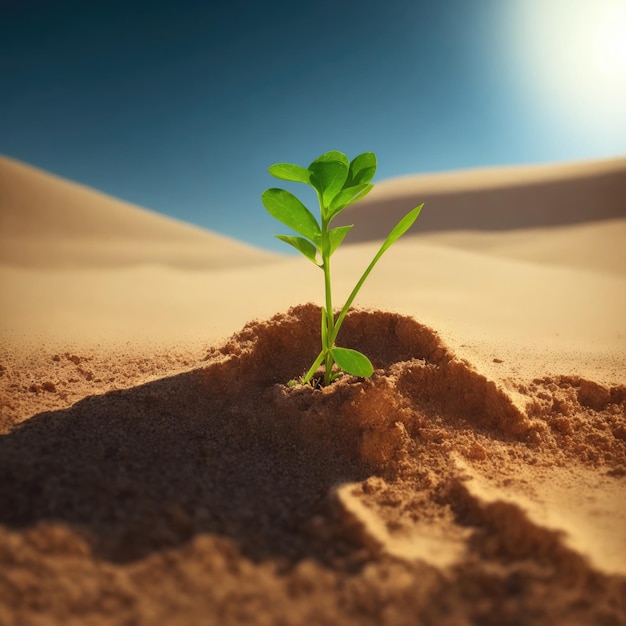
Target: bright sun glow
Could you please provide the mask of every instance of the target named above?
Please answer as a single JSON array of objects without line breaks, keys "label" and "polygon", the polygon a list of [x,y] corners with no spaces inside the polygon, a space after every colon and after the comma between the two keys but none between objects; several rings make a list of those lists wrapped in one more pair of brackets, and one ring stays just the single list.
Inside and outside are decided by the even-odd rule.
[{"label": "bright sun glow", "polygon": [[590,32],[590,51],[591,63],[597,71],[602,80],[615,81],[617,85],[626,79],[626,1],[611,0],[607,2],[590,3],[590,7],[594,7],[586,17],[590,21],[586,22]]},{"label": "bright sun glow", "polygon": [[571,127],[626,133],[626,0],[524,0],[517,5],[519,13],[515,15],[516,41],[516,57],[522,60],[525,81],[531,94],[535,95],[541,105],[555,111],[564,123]]}]

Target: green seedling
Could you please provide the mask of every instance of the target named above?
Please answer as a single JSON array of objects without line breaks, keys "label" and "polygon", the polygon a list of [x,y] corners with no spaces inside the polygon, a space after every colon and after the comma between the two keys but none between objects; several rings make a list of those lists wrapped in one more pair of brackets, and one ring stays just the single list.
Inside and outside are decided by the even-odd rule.
[{"label": "green seedling", "polygon": [[345,208],[366,196],[373,187],[372,181],[377,167],[376,155],[372,152],[361,153],[350,162],[346,155],[338,151],[329,151],[316,159],[307,168],[293,164],[281,163],[269,167],[270,174],[279,179],[307,184],[314,188],[319,202],[320,214],[319,221],[299,199],[288,191],[278,188],[267,189],[262,195],[263,203],[270,215],[296,232],[299,236],[287,235],[275,235],[279,239],[292,246],[324,272],[325,304],[321,313],[321,351],[302,380],[303,383],[310,383],[318,368],[324,363],[324,385],[329,385],[343,372],[365,378],[370,377],[373,372],[372,363],[365,355],[355,350],[336,346],[337,336],[347,313],[354,300],[373,268],[388,248],[408,230],[418,217],[423,204],[417,207],[404,216],[392,230],[364,272],[336,317],[333,308],[330,262],[331,257],[354,225],[331,228],[330,224]]}]

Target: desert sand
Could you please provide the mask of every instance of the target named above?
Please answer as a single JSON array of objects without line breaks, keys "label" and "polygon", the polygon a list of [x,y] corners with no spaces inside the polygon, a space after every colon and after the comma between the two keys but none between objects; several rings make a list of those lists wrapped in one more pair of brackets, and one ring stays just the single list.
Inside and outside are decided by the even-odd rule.
[{"label": "desert sand", "polygon": [[372,379],[344,378],[324,389],[284,383],[303,374],[318,351],[321,273],[305,259],[266,252],[125,203],[6,158],[0,162],[0,625],[201,624],[626,624],[626,160],[468,171],[386,180],[345,216],[356,224],[349,242],[334,255],[335,301],[341,303],[399,215],[424,201],[426,207],[412,230],[387,252],[366,283],[340,335],[339,344],[366,352],[376,367]]}]

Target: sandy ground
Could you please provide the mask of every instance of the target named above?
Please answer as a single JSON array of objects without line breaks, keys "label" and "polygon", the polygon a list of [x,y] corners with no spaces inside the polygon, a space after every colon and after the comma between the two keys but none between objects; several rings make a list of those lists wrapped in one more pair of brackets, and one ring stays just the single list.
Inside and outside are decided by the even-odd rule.
[{"label": "sandy ground", "polygon": [[425,200],[426,206],[414,230],[388,252],[365,285],[338,341],[368,353],[377,371],[368,381],[345,377],[325,390],[284,384],[303,373],[318,352],[321,273],[307,260],[270,254],[134,207],[7,159],[0,159],[0,624],[511,624],[626,624],[626,160],[481,171],[385,181],[350,216],[362,233],[334,256],[335,299],[339,304],[376,251],[392,217]]}]

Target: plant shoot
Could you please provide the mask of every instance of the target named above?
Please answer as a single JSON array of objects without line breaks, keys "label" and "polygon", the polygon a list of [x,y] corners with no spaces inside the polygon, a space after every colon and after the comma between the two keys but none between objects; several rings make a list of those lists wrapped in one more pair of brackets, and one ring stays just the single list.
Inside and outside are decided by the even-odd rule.
[{"label": "plant shoot", "polygon": [[329,385],[343,372],[365,378],[372,376],[373,366],[369,359],[358,351],[337,346],[336,341],[340,328],[351,305],[373,268],[388,248],[408,230],[418,217],[423,204],[415,208],[402,218],[389,234],[353,289],[339,313],[334,315],[331,282],[331,257],[354,225],[331,228],[331,223],[345,208],[366,196],[373,187],[372,181],[377,167],[376,155],[372,152],[361,153],[350,162],[346,155],[338,151],[329,151],[313,161],[307,168],[289,163],[279,163],[269,167],[270,174],[279,179],[307,184],[314,188],[319,202],[319,219],[295,196],[286,190],[278,188],[267,189],[262,195],[263,203],[270,215],[293,230],[298,235],[276,235],[277,238],[292,246],[323,271],[324,279],[325,304],[321,313],[321,351],[301,381],[309,383],[320,366],[324,366],[324,385]]}]

